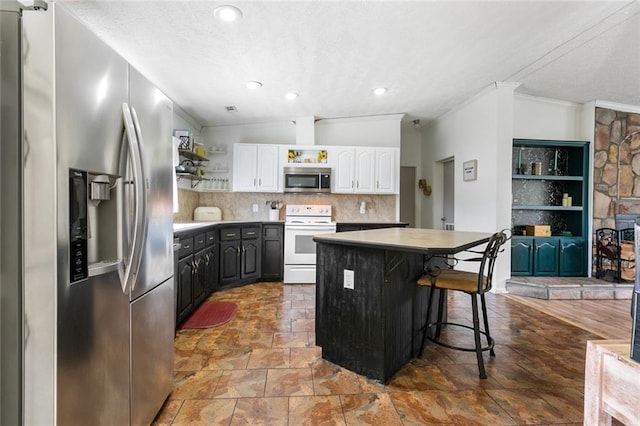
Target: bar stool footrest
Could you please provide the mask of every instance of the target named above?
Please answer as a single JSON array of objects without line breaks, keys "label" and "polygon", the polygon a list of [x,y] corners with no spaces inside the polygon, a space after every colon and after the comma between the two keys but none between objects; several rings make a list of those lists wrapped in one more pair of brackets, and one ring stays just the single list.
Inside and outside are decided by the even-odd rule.
[{"label": "bar stool footrest", "polygon": [[[469,352],[475,352],[478,350],[474,347],[471,348],[467,347],[461,347],[449,344],[441,341],[434,337],[431,337],[428,333],[426,338],[430,341],[444,347],[450,348],[451,349]],[[484,331],[480,330],[479,333],[483,335],[489,340],[489,345],[481,347],[480,351],[491,351],[491,356],[495,356],[493,350],[495,343],[494,339],[490,336]],[[463,324],[448,322],[438,322],[434,323],[430,323],[427,328],[430,329],[435,326],[445,326],[443,325],[462,327],[474,331],[474,327]],[[430,330],[426,330],[427,332]]]}]

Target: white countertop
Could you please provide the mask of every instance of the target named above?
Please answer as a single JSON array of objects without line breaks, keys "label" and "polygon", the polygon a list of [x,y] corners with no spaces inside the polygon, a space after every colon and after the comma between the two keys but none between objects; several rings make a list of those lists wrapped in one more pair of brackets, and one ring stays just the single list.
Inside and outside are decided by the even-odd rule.
[{"label": "white countertop", "polygon": [[344,245],[364,246],[430,253],[454,253],[487,242],[492,234],[488,233],[475,232],[450,231],[416,228],[396,228],[380,229],[334,233],[328,233],[316,235],[312,238],[317,242]]},{"label": "white countertop", "polygon": [[230,221],[226,220],[224,221],[202,222],[173,222],[173,229],[174,233],[179,232],[198,229],[215,225],[242,224],[257,223],[285,223],[282,221],[276,221],[254,220],[236,220]]}]

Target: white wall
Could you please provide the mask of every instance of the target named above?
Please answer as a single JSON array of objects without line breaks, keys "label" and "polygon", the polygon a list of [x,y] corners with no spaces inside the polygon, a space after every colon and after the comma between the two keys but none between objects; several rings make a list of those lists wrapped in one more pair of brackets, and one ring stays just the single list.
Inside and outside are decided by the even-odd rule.
[{"label": "white wall", "polygon": [[[510,228],[511,206],[511,150],[513,130],[513,92],[517,84],[499,83],[492,85],[462,105],[431,123],[424,133],[424,143],[422,156],[423,174],[433,182],[433,196],[422,199],[422,221],[424,227],[436,227],[442,214],[442,161],[451,158],[455,159],[455,230],[466,231],[493,232],[505,228]],[[505,281],[510,275],[510,251],[506,249],[497,261],[494,281],[495,291],[504,291]],[[477,181],[463,181],[463,162],[477,159]]]},{"label": "white wall", "polygon": [[581,105],[574,103],[520,94],[516,93],[514,97],[514,109],[513,138],[564,140],[578,140],[581,133]]},{"label": "white wall", "polygon": [[[401,135],[401,120],[404,114],[392,114],[375,116],[322,119],[318,120],[315,125],[315,145],[381,146],[388,147],[400,147]],[[276,122],[244,125],[213,126],[203,127],[200,135],[203,143],[216,145],[227,144],[229,149],[236,143],[277,144],[296,145],[296,128],[294,122]]]},{"label": "white wall", "polygon": [[[315,126],[307,126],[307,122],[310,117],[303,117],[304,126],[316,134],[304,140],[315,140],[314,146],[367,146],[396,147],[401,148],[401,121],[404,114],[390,114],[385,115],[323,119],[316,121]],[[232,167],[233,161],[233,145],[237,143],[296,145],[296,124],[292,122],[282,122],[240,125],[214,126],[203,127],[200,134],[200,139],[207,148],[225,146],[227,154],[209,155],[210,162]],[[399,200],[396,204],[396,218],[399,214]],[[231,169],[228,176],[232,176]]]},{"label": "white wall", "polygon": [[233,144],[237,143],[272,144],[295,144],[295,124],[292,122],[276,122],[274,123],[251,124],[239,125],[213,126],[203,127],[201,133],[202,142],[206,145],[210,144],[217,145],[226,145],[229,151],[233,149]]},{"label": "white wall", "polygon": [[194,136],[199,137],[201,132],[202,126],[181,108],[181,107],[174,103],[173,114],[173,129],[189,129]]},{"label": "white wall", "polygon": [[381,115],[361,117],[336,118],[319,120],[316,124],[316,144],[320,145],[361,146],[400,147],[401,143],[401,121],[404,114],[391,114],[389,115]]}]

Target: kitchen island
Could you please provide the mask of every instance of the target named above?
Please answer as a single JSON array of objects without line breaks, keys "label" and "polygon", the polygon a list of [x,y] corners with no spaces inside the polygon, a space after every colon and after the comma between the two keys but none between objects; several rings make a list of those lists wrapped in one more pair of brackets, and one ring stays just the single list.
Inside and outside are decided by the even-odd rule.
[{"label": "kitchen island", "polygon": [[386,383],[419,350],[430,288],[415,285],[416,281],[423,273],[425,262],[431,265],[442,264],[443,260],[432,256],[453,254],[487,242],[492,234],[487,233],[408,228],[389,228],[316,235],[313,240],[317,243],[316,302],[316,344],[321,347],[323,358],[364,376]]}]

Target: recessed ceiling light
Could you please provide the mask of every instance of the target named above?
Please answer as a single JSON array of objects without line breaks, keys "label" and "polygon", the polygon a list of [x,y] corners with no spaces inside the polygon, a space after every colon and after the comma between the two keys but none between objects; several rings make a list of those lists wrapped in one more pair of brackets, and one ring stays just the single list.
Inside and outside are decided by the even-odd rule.
[{"label": "recessed ceiling light", "polygon": [[249,89],[257,89],[261,87],[262,87],[262,83],[257,81],[249,81],[246,83],[246,87]]},{"label": "recessed ceiling light", "polygon": [[289,100],[293,100],[297,98],[299,96],[298,93],[294,92],[290,92],[285,94],[285,98]]},{"label": "recessed ceiling light", "polygon": [[374,94],[379,96],[384,94],[385,92],[386,94],[387,89],[383,87],[380,87],[373,90],[373,92]]},{"label": "recessed ceiling light", "polygon": [[219,20],[225,22],[231,22],[239,20],[242,18],[242,14],[241,10],[234,6],[228,5],[222,5],[215,8],[213,12],[215,17]]}]

